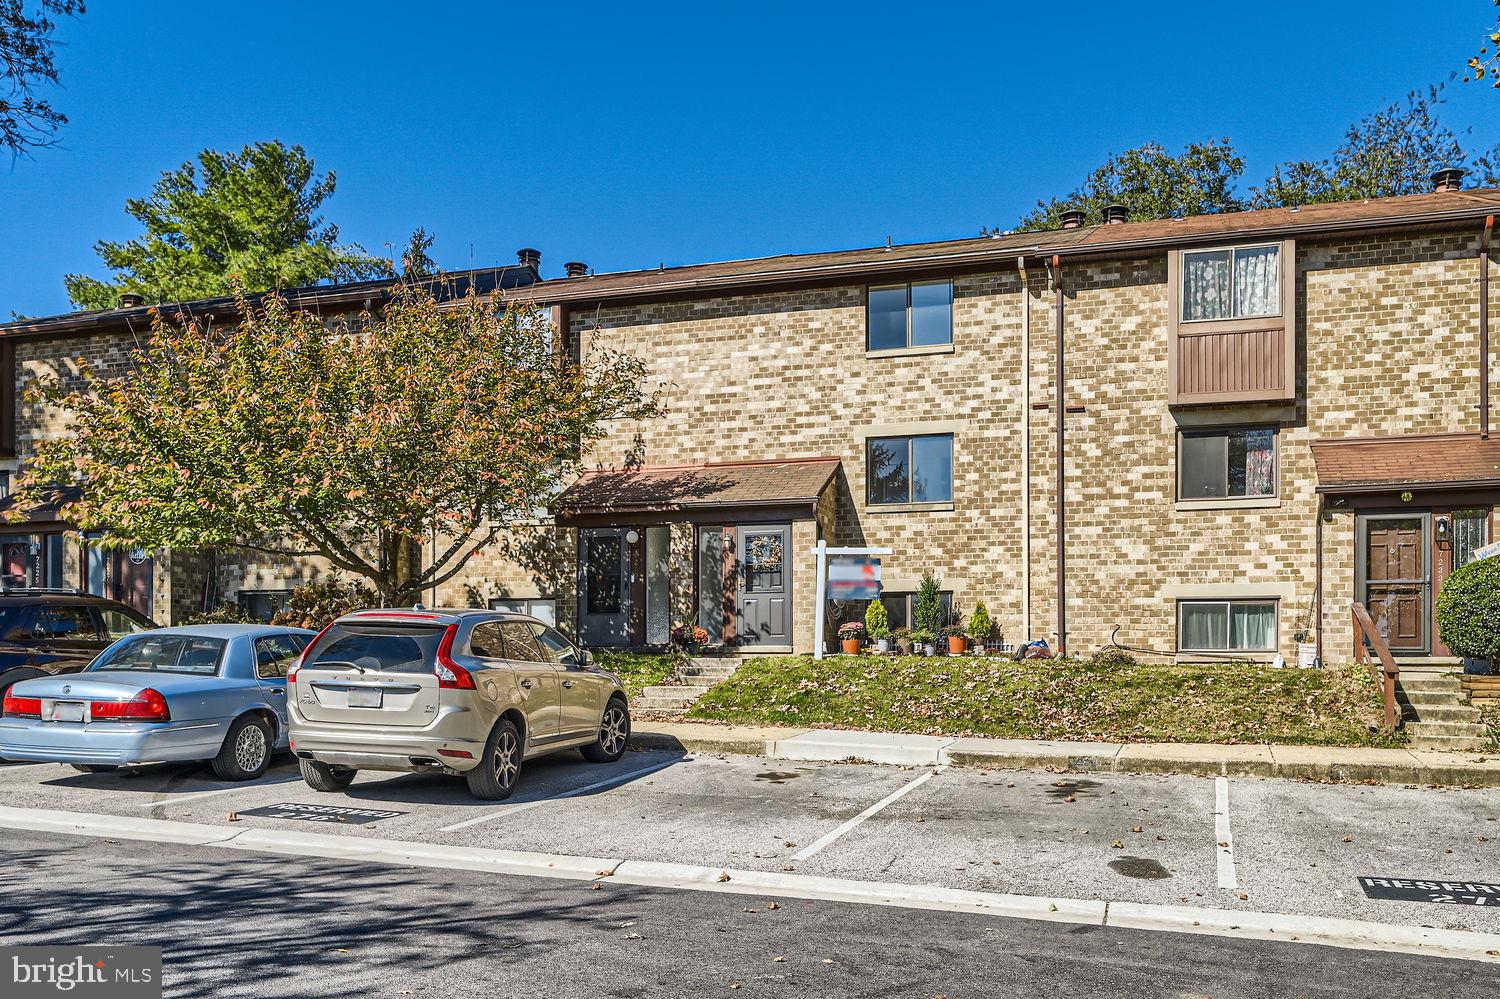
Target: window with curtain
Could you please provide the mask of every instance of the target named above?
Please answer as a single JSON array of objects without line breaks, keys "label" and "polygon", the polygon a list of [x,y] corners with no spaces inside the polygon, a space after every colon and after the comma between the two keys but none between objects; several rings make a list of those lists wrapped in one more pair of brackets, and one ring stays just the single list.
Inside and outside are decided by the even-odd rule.
[{"label": "window with curtain", "polygon": [[1187,322],[1275,316],[1281,314],[1281,248],[1279,244],[1198,251],[1185,251],[1182,256],[1181,321]]},{"label": "window with curtain", "polygon": [[1458,568],[1474,560],[1474,552],[1488,543],[1488,523],[1489,511],[1484,509],[1454,511],[1452,515],[1453,539],[1453,567]]},{"label": "window with curtain", "polygon": [[1184,601],[1179,603],[1178,634],[1178,651],[1255,652],[1271,652],[1277,648],[1276,601]]},{"label": "window with curtain", "polygon": [[1273,497],[1277,494],[1276,427],[1182,431],[1179,440],[1178,498],[1183,500],[1217,498],[1244,498]]}]

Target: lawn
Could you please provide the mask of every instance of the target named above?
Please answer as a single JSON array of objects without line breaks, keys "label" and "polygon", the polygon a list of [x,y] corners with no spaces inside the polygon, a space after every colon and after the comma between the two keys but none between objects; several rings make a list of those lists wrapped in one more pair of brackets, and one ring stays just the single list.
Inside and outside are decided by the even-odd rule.
[{"label": "lawn", "polygon": [[750,660],[730,679],[713,688],[689,713],[692,718],[736,723],[836,727],[914,733],[1032,739],[1387,746],[1400,744],[1403,736],[1370,733],[1383,714],[1380,688],[1363,668],[1318,670],[1280,669],[1242,664],[1094,666],[1084,662],[1026,661],[990,657],[834,656],[819,662],[809,657],[769,657]]},{"label": "lawn", "polygon": [[592,654],[597,665],[602,669],[618,676],[629,698],[635,699],[645,687],[662,683],[674,670],[680,660],[676,654],[647,653],[604,650],[595,650]]}]

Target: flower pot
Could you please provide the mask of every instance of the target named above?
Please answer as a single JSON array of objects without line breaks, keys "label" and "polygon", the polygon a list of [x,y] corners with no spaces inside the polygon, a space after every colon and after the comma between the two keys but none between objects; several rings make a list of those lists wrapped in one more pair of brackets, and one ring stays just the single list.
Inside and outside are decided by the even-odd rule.
[{"label": "flower pot", "polygon": [[1464,673],[1472,675],[1492,675],[1494,671],[1493,660],[1466,657],[1463,659]]},{"label": "flower pot", "polygon": [[891,650],[891,640],[887,638],[883,638],[881,639],[877,639],[876,644],[877,650],[881,653],[889,653]]},{"label": "flower pot", "polygon": [[948,637],[947,641],[949,653],[955,655],[963,653],[966,648],[967,640],[964,636],[958,635]]},{"label": "flower pot", "polygon": [[985,644],[981,641],[975,641],[972,651],[975,656],[984,656],[986,653]]},{"label": "flower pot", "polygon": [[924,643],[922,647],[923,654],[930,657],[937,655],[937,648],[936,643],[931,642],[927,643]]},{"label": "flower pot", "polygon": [[912,643],[910,639],[903,638],[896,640],[897,648],[900,654],[907,655],[912,652]]},{"label": "flower pot", "polygon": [[861,649],[861,641],[858,639],[842,639],[841,644],[843,653],[851,655],[858,655]]}]

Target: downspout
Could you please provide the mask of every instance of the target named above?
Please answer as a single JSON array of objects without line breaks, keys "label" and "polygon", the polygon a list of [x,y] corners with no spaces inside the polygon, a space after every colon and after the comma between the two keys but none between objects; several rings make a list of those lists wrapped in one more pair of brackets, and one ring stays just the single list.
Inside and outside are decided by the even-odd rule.
[{"label": "downspout", "polygon": [[1489,246],[1496,216],[1488,215],[1485,221],[1481,237],[1478,261],[1479,271],[1479,327],[1480,371],[1479,401],[1480,417],[1480,438],[1488,440],[1489,434]]},{"label": "downspout", "polygon": [[1031,363],[1030,348],[1031,325],[1029,303],[1029,280],[1024,257],[1017,257],[1017,264],[1021,290],[1022,332],[1020,371],[1022,386],[1020,416],[1021,448],[1022,568],[1021,644],[1030,641],[1031,633],[1030,615],[1031,601],[1031,507],[1030,498],[1031,476],[1031,449],[1029,429]]},{"label": "downspout", "polygon": [[1316,656],[1320,668],[1324,660],[1323,640],[1324,636],[1323,607],[1324,575],[1323,526],[1326,498],[1319,494],[1315,525],[1315,598],[1314,603]]},{"label": "downspout", "polygon": [[1066,656],[1067,650],[1066,507],[1065,419],[1065,336],[1064,311],[1065,299],[1061,276],[1060,255],[1054,255],[1052,259],[1053,280],[1056,293],[1055,447],[1056,451],[1056,569],[1058,657]]}]

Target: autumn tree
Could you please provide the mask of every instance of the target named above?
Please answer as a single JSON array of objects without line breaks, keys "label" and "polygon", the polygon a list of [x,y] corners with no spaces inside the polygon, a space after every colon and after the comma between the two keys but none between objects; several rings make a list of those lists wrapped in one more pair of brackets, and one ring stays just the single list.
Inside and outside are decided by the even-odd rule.
[{"label": "autumn tree", "polygon": [[[333,325],[272,295],[260,303],[240,297],[241,323],[227,327],[196,319],[156,320],[151,337],[123,373],[108,377],[87,368],[74,391],[53,380],[36,389],[35,400],[62,408],[72,419],[72,435],[43,443],[17,488],[19,508],[61,501],[61,515],[81,530],[107,532],[109,547],[227,548],[284,557],[315,556],[368,581],[387,604],[403,603],[459,574],[471,556],[547,503],[578,468],[610,419],[650,417],[658,412],[656,390],[647,388],[640,360],[598,344],[578,360],[554,350],[552,325],[534,308],[498,309],[475,296],[443,302],[430,282],[397,284],[385,308]],[[426,557],[412,557],[423,544],[432,546]]]},{"label": "autumn tree", "polygon": [[123,292],[139,294],[150,305],[229,295],[236,286],[255,292],[312,285],[327,281],[351,281],[392,275],[390,262],[369,255],[357,245],[340,245],[338,227],[325,222],[318,212],[337,186],[334,172],[319,174],[304,148],[275,141],[248,145],[235,154],[204,149],[196,159],[162,175],[147,198],[127,200],[126,211],[142,225],[142,235],[124,242],[101,241],[94,246],[104,265],[115,273],[108,281],[74,273],[64,279],[73,304],[84,309],[115,308]]},{"label": "autumn tree", "polygon": [[[1488,79],[1493,87],[1500,89],[1500,14],[1497,14],[1495,23],[1487,30],[1487,44],[1482,44],[1477,53],[1467,61],[1468,71],[1464,81],[1479,81]],[[1495,6],[1500,9],[1500,0],[1494,0]]]},{"label": "autumn tree", "polygon": [[12,156],[26,155],[30,149],[55,144],[57,131],[69,120],[47,100],[36,95],[40,85],[58,85],[59,77],[55,63],[55,44],[52,37],[57,17],[70,17],[85,14],[85,4],[80,0],[40,0],[33,9],[22,0],[0,0],[0,147],[9,150]]}]

